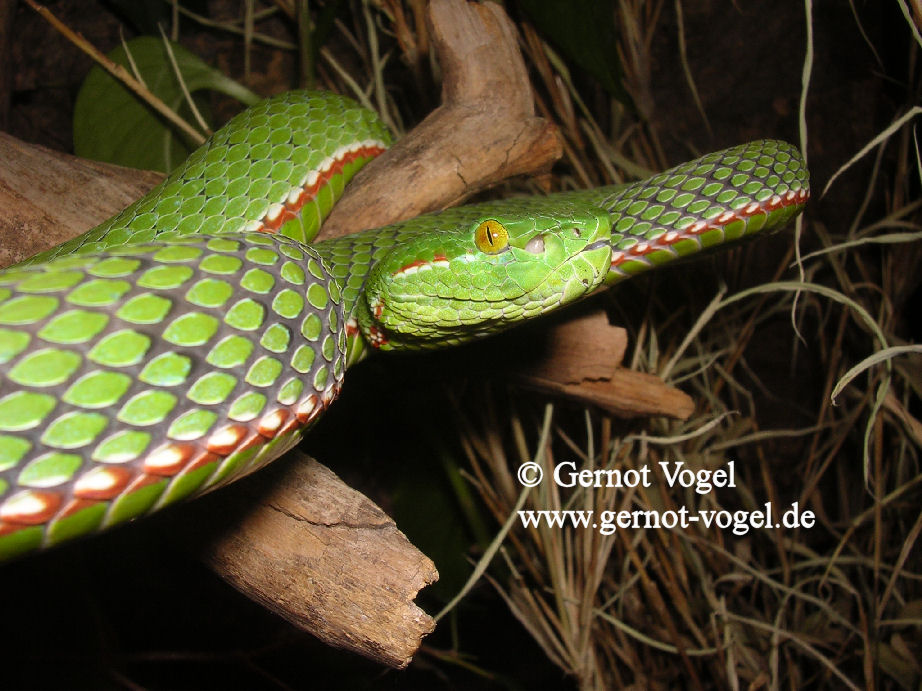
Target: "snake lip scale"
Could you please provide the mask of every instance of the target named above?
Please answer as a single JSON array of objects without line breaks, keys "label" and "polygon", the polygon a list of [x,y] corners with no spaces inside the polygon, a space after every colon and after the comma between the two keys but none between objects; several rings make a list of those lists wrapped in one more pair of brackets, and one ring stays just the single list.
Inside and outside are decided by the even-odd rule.
[{"label": "snake lip scale", "polygon": [[801,210],[809,197],[809,175],[798,149],[777,140],[762,140],[716,152],[631,184],[458,207],[372,230],[311,244],[323,219],[356,171],[390,145],[391,135],[376,116],[348,99],[332,94],[298,91],[272,97],[236,116],[146,196],[95,229],[0,273],[0,561],[129,522],[252,473],[290,448],[338,396],[346,369],[375,350],[425,350],[467,342],[544,314],[639,273],[745,237],[782,228]]}]

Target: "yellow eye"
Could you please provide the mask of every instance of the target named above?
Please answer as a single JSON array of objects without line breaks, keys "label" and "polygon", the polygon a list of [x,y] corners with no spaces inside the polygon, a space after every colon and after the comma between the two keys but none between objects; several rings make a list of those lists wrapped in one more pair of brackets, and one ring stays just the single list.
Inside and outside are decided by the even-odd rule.
[{"label": "yellow eye", "polygon": [[481,251],[487,254],[494,254],[499,252],[507,247],[509,240],[508,232],[504,226],[499,222],[495,220],[486,220],[479,224],[475,232],[475,244]]}]

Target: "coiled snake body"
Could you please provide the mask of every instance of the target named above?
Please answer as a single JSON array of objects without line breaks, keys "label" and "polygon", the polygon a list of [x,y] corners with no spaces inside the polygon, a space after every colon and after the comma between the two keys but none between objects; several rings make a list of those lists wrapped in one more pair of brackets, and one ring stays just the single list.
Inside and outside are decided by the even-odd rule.
[{"label": "coiled snake body", "polygon": [[390,144],[390,136],[375,116],[347,99],[329,94],[293,92],[266,100],[236,117],[151,193],[96,229],[0,274],[0,560],[120,524],[246,475],[287,451],[339,393],[346,368],[372,350],[432,348],[464,342],[556,308],[637,273],[706,248],[782,226],[801,210],[809,195],[808,174],[798,150],[780,141],[762,140],[709,155],[635,184],[459,207],[375,230],[308,245],[353,173]]}]

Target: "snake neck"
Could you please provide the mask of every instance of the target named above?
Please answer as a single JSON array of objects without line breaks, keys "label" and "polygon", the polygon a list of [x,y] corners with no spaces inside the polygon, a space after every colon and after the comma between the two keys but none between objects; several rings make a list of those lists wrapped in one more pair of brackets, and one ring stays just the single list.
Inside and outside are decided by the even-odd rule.
[{"label": "snake neck", "polygon": [[428,226],[414,228],[409,222],[405,222],[321,241],[312,245],[329,271],[332,278],[339,286],[342,296],[347,343],[346,368],[367,358],[375,349],[363,335],[359,323],[367,320],[367,304],[363,297],[364,286],[374,265],[394,248],[407,243],[428,231]]}]

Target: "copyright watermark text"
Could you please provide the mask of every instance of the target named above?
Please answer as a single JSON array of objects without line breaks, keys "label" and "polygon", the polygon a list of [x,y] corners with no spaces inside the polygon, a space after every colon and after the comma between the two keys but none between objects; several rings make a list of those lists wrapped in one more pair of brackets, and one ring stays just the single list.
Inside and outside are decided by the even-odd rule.
[{"label": "copyright watermark text", "polygon": [[[618,529],[685,529],[697,523],[707,528],[716,527],[723,530],[731,530],[736,535],[744,535],[753,529],[812,528],[816,522],[814,512],[801,509],[796,501],[776,517],[772,502],[766,502],[762,510],[690,510],[684,507],[674,510],[616,510],[600,511],[548,510],[518,510],[519,519],[524,527],[555,527],[592,528],[608,536]],[[734,460],[717,469],[691,469],[682,461],[660,462],[652,469],[647,465],[637,468],[611,470],[601,469],[578,469],[575,462],[565,461],[555,465],[550,474],[552,481],[560,488],[615,488],[619,489],[648,488],[659,480],[671,488],[693,488],[697,494],[705,495],[717,488],[736,488],[736,468]],[[518,467],[518,481],[525,487],[537,487],[545,480],[545,471],[539,463],[527,462]]]}]

